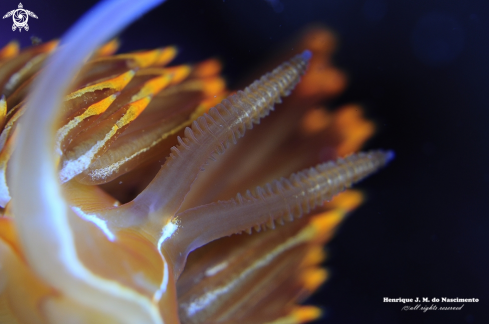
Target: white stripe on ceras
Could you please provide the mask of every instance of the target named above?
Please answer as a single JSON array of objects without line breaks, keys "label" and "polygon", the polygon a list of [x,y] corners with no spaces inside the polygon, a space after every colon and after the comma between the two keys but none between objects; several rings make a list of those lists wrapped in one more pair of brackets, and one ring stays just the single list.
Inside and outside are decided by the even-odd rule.
[{"label": "white stripe on ceras", "polygon": [[112,138],[119,128],[115,124],[111,129],[105,136],[102,140],[97,141],[89,150],[79,157],[77,159],[64,161],[62,168],[59,173],[59,176],[62,183],[66,182],[70,180],[77,175],[81,173],[88,168],[90,164],[93,160],[95,156],[106,143]]},{"label": "white stripe on ceras", "polygon": [[215,275],[228,267],[229,263],[226,261],[224,261],[214,266],[207,269],[206,268],[205,275],[208,277],[214,276]]}]

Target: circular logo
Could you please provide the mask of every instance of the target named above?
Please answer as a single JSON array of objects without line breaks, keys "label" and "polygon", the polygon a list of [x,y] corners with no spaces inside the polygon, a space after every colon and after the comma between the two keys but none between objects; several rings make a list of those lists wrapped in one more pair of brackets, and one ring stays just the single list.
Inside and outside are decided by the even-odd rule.
[{"label": "circular logo", "polygon": [[37,19],[38,17],[32,12],[28,10],[23,9],[23,7],[22,3],[19,3],[18,8],[9,12],[3,16],[3,19],[7,18],[11,16],[12,16],[13,21],[12,30],[15,31],[18,27],[19,33],[24,28],[27,32],[29,29],[29,27],[27,23],[28,21],[28,17],[30,16]]}]

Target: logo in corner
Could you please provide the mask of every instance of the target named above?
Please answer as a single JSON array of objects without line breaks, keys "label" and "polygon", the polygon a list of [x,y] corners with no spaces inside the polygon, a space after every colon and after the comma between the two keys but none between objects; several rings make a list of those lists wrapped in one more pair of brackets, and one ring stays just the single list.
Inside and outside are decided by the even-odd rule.
[{"label": "logo in corner", "polygon": [[18,28],[20,33],[22,29],[23,27],[27,32],[29,29],[29,27],[27,23],[28,21],[28,16],[30,16],[37,19],[38,18],[33,12],[23,9],[23,7],[22,3],[19,3],[18,8],[9,12],[3,16],[3,19],[7,18],[11,16],[12,16],[13,20],[12,30],[14,31]]}]

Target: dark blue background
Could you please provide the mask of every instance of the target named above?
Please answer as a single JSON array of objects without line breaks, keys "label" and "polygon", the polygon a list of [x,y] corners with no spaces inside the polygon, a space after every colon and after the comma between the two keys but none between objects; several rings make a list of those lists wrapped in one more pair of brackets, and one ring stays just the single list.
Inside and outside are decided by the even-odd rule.
[{"label": "dark blue background", "polygon": [[[323,323],[489,323],[489,263],[489,207],[485,199],[489,194],[489,1],[457,1],[315,0],[292,1],[170,0],[129,28],[121,37],[124,51],[173,44],[180,46],[179,62],[195,61],[212,56],[219,56],[225,64],[224,74],[232,86],[265,56],[302,27],[312,22],[322,22],[338,32],[340,46],[334,60],[349,76],[349,88],[333,105],[357,101],[365,106],[369,117],[377,122],[378,132],[367,148],[388,148],[396,150],[396,159],[389,167],[359,185],[368,194],[368,201],[345,222],[329,246],[331,279],[309,302],[322,305],[325,311]],[[45,41],[59,36],[95,2],[37,1],[23,2],[24,7],[37,14],[39,19],[29,19],[30,32],[11,32],[12,19],[0,20],[0,46],[15,37],[28,46],[33,35]],[[400,304],[382,303],[383,297],[441,297],[480,298],[477,304],[466,303],[461,311],[403,312]],[[0,3],[1,15],[17,7],[18,1],[4,0]]]}]

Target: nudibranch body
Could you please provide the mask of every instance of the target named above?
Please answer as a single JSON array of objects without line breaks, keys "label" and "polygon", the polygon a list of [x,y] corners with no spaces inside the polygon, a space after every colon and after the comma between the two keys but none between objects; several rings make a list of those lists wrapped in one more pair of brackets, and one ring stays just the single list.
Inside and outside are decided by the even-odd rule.
[{"label": "nudibranch body", "polygon": [[[55,41],[20,51],[14,42],[0,51],[0,127],[0,204],[4,209],[0,221],[0,320],[4,323],[287,323],[302,323],[319,317],[318,308],[297,305],[327,278],[327,272],[318,265],[324,258],[322,247],[343,217],[362,201],[359,192],[347,191],[331,200],[334,196],[385,165],[392,157],[392,152],[353,153],[372,132],[372,124],[359,117],[357,107],[345,107],[332,114],[315,106],[342,88],[342,75],[326,63],[331,50],[331,34],[321,30],[311,31],[305,41],[311,49],[293,57],[239,92],[228,94],[219,75],[219,63],[211,60],[191,66],[166,66],[177,53],[173,47],[113,56],[117,42],[102,43],[158,1],[107,1],[95,8],[69,31],[58,48]],[[265,118],[288,95],[272,118]]]}]

